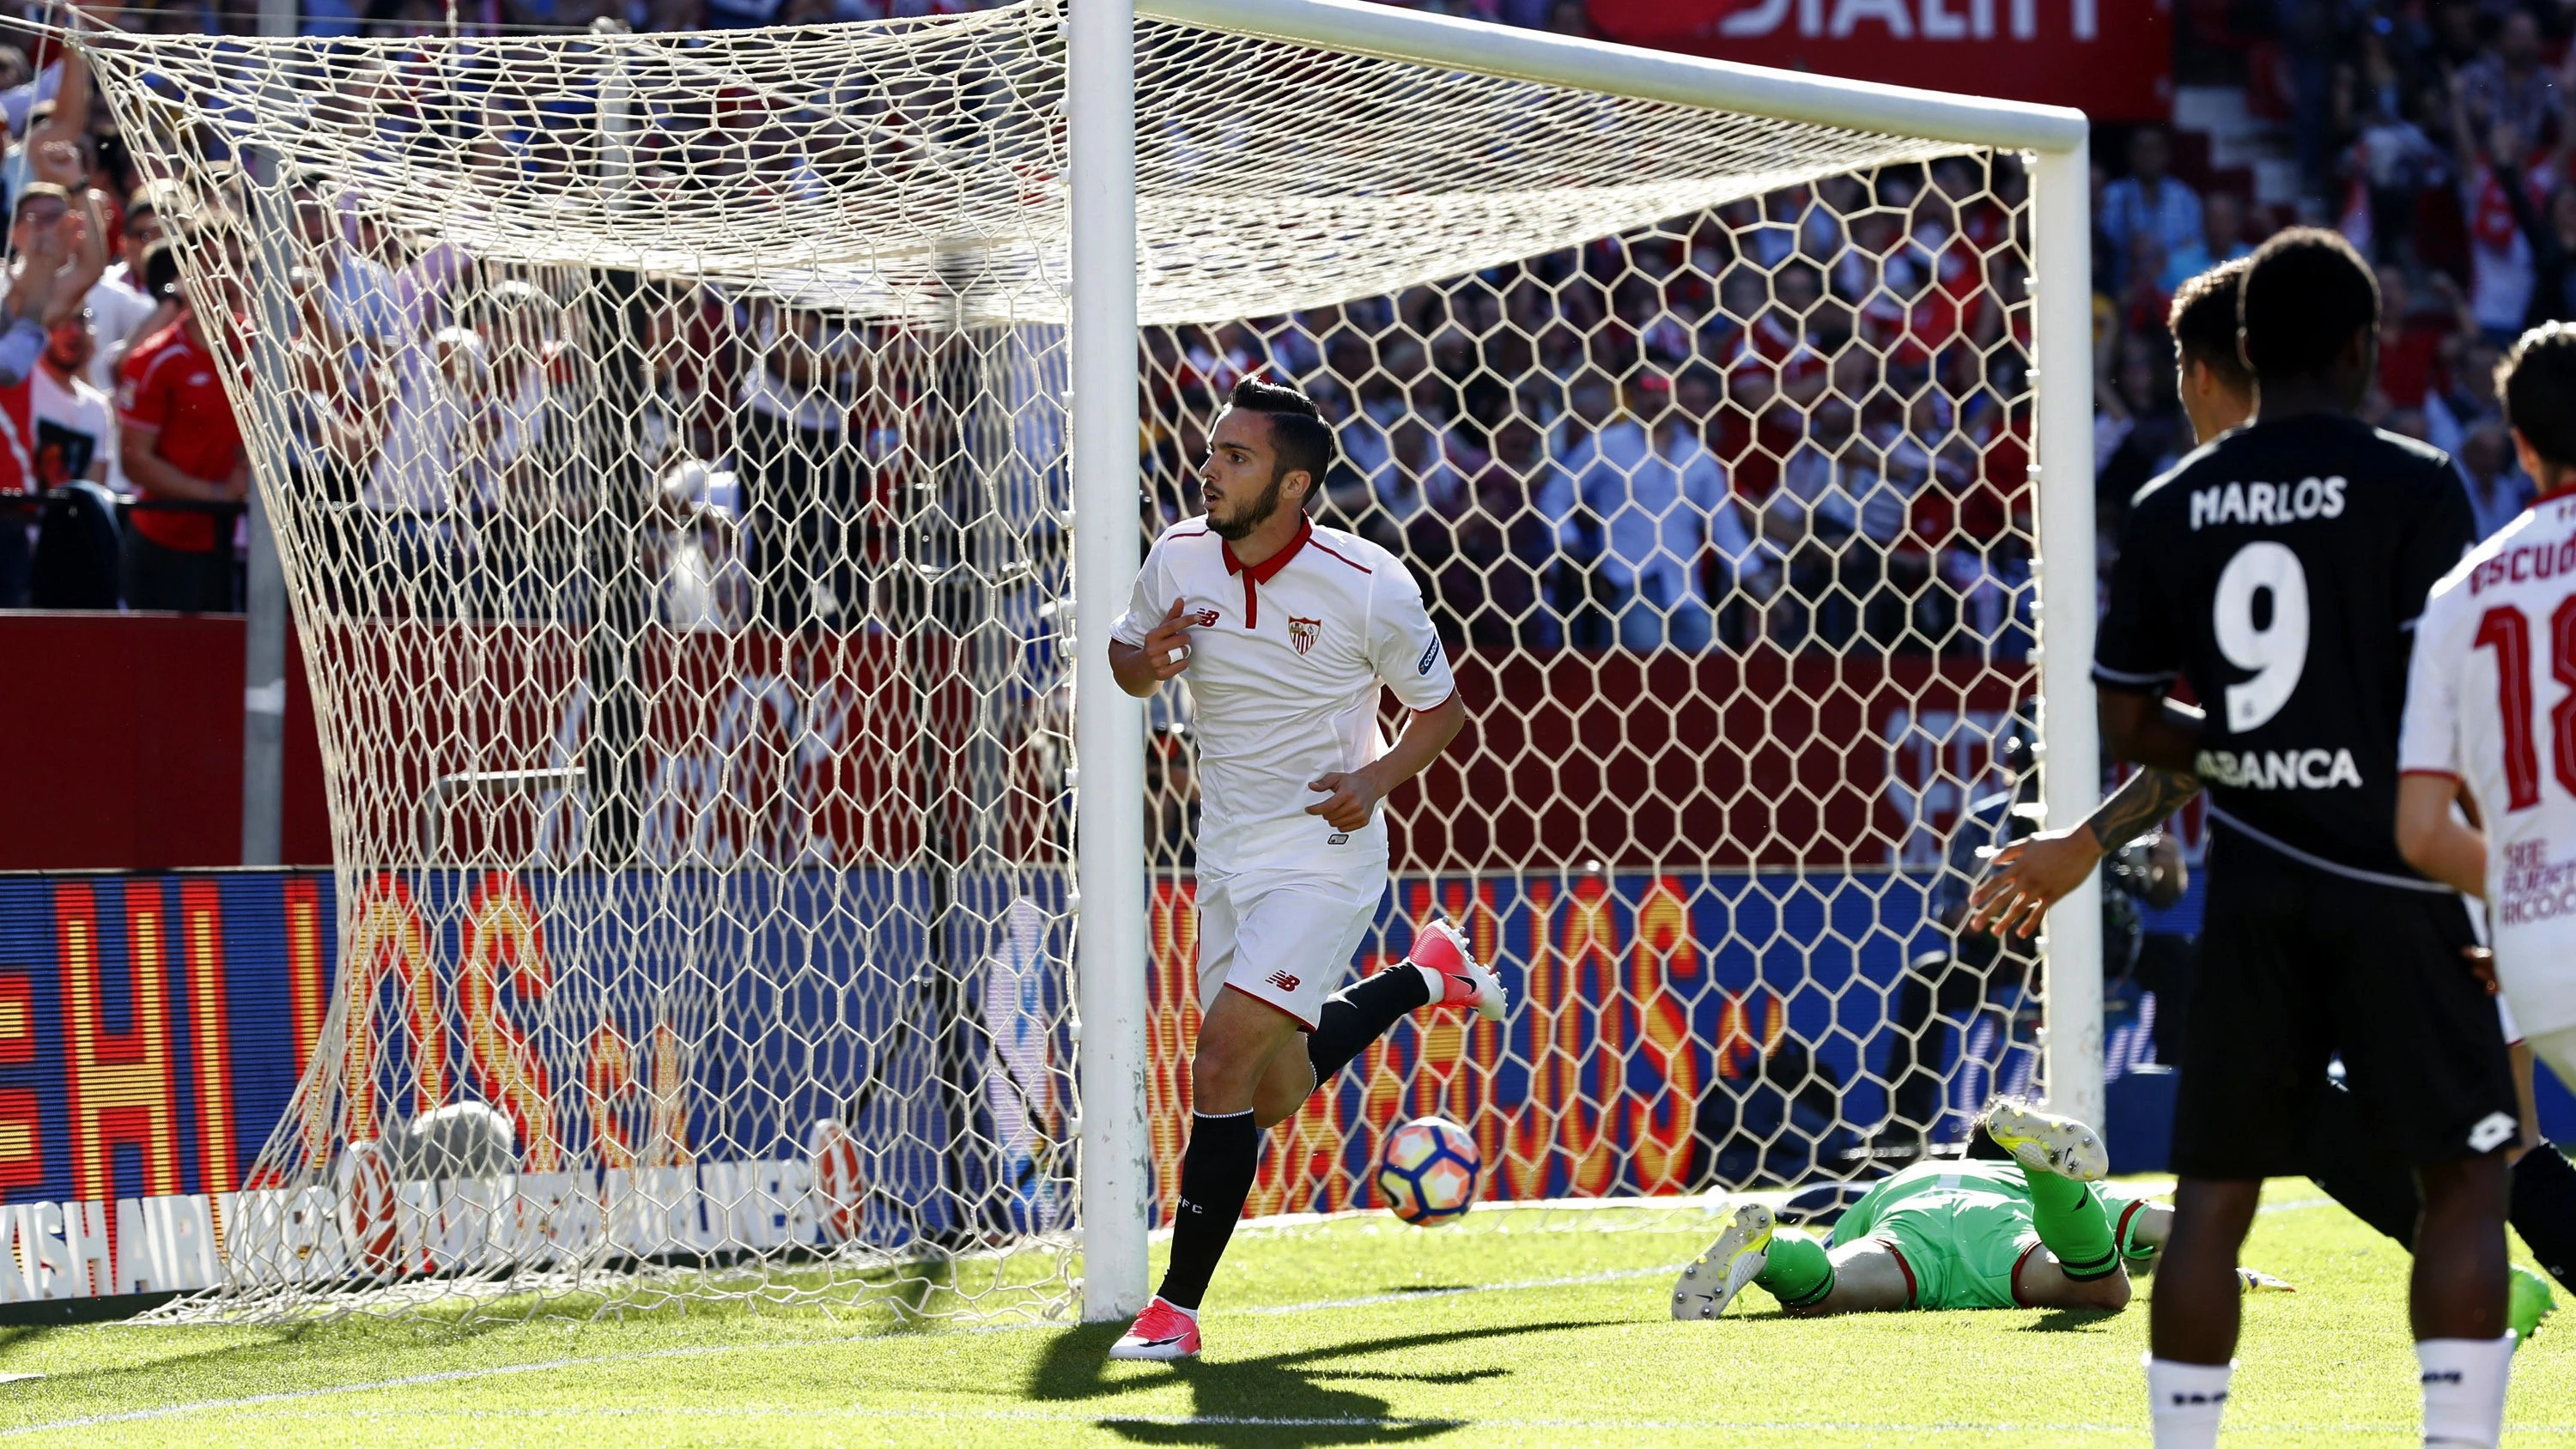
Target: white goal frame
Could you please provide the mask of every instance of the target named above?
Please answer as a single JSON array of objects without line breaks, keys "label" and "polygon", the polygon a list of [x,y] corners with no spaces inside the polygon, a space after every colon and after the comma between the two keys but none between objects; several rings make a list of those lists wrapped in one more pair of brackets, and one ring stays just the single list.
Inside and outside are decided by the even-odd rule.
[{"label": "white goal frame", "polygon": [[[1078,978],[1083,1318],[1126,1319],[1146,1303],[1150,1162],[1147,1095],[1145,706],[1119,690],[1103,648],[1140,562],[1135,400],[1139,394],[1134,29],[1139,17],[1495,76],[1738,113],[2024,152],[2030,156],[2036,409],[2040,737],[2047,826],[2073,826],[2095,805],[2101,773],[2089,671],[2095,630],[2087,118],[2079,111],[1814,76],[1501,27],[1346,0],[1070,0],[1068,82],[1073,266],[1070,298],[1076,638]],[[2043,1066],[2052,1109],[2099,1125],[2104,1115],[2099,879],[2063,900],[2048,921]]]}]

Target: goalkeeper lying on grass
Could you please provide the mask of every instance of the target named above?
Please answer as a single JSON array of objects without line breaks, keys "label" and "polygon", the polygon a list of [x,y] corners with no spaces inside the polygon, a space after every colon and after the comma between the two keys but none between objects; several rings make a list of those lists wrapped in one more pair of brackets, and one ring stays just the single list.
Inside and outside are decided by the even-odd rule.
[{"label": "goalkeeper lying on grass", "polygon": [[[1775,1228],[1773,1210],[1753,1202],[1738,1207],[1723,1234],[1676,1282],[1671,1311],[1677,1319],[1716,1318],[1748,1284],[1761,1286],[1792,1314],[2020,1307],[2118,1311],[2130,1301],[2129,1266],[2145,1269],[2169,1232],[2173,1209],[2113,1186],[2094,1185],[2107,1171],[2107,1154],[2098,1136],[2086,1125],[2003,1098],[1990,1107],[1969,1140],[1993,1145],[2005,1159],[1921,1163],[1880,1182],[1844,1212],[1827,1242]],[[2248,1289],[2290,1287],[2275,1277],[2242,1269]]]}]

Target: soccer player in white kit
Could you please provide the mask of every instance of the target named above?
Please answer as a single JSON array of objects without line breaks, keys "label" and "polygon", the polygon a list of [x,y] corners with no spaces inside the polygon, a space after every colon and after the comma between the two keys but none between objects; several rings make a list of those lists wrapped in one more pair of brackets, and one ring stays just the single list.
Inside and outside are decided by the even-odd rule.
[{"label": "soccer player in white kit", "polygon": [[[2399,845],[2407,860],[2426,875],[2487,901],[2494,977],[2523,1041],[2565,1081],[2576,1084],[2576,326],[2555,322],[2527,331],[2497,370],[2496,383],[2520,462],[2539,490],[2532,506],[2465,556],[2432,590],[2416,631],[2400,746]],[[2451,808],[2464,786],[2480,824],[2463,824]]]},{"label": "soccer player in white kit", "polygon": [[[1249,1193],[1263,1131],[1292,1115],[1307,1097],[1406,1013],[1429,1005],[1460,1005],[1497,1020],[1505,1005],[1499,981],[1443,922],[1422,928],[1407,959],[1334,995],[1386,889],[1389,854],[1379,801],[1438,757],[1467,717],[1417,583],[1399,559],[1354,534],[1316,527],[1304,512],[1332,460],[1333,436],[1315,404],[1295,389],[1249,378],[1234,387],[1199,471],[1206,514],[1168,528],[1150,550],[1108,649],[1121,687],[1141,698],[1172,677],[1187,678],[1194,703],[1202,800],[1197,876],[1201,1021],[1193,1063],[1193,1123],[1181,1170],[1169,1265],[1158,1294],[1111,1352],[1112,1358],[1179,1359],[1199,1352],[1198,1307]],[[1376,724],[1382,687],[1413,711],[1391,747]]]}]

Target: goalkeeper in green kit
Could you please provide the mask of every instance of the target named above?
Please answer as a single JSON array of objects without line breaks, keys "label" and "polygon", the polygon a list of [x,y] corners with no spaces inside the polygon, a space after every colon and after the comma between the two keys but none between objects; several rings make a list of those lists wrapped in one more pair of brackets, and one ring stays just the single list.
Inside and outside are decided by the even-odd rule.
[{"label": "goalkeeper in green kit", "polygon": [[[1746,1286],[1760,1286],[1793,1315],[1914,1309],[2049,1308],[2117,1311],[2129,1303],[2131,1266],[2144,1270],[2165,1240],[2173,1215],[2170,1207],[2098,1182],[2107,1170],[2107,1154],[2092,1128],[2006,1098],[1990,1107],[1971,1139],[1991,1142],[2007,1159],[1919,1163],[1879,1183],[1845,1211],[1826,1242],[1776,1228],[1772,1209],[1757,1203],[1740,1204],[1714,1245],[1682,1273],[1671,1300],[1675,1319],[1715,1319]],[[2288,1288],[2277,1278],[2245,1269],[2247,1288]]]}]

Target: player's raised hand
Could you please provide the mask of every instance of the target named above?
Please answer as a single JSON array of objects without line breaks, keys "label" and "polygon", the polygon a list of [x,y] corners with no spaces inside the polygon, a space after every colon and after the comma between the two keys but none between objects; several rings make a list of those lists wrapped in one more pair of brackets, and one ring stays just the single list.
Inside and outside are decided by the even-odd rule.
[{"label": "player's raised hand", "polygon": [[28,156],[28,164],[39,180],[62,186],[77,201],[87,182],[88,170],[83,152],[75,141],[48,138],[35,145]]},{"label": "player's raised hand", "polygon": [[1309,782],[1308,790],[1326,793],[1324,799],[1307,807],[1305,813],[1322,817],[1338,831],[1357,831],[1368,824],[1383,793],[1371,776],[1364,771],[1326,773]]},{"label": "player's raised hand", "polygon": [[1143,646],[1157,682],[1172,679],[1185,671],[1190,655],[1188,636],[1191,623],[1186,614],[1186,598],[1176,598],[1161,621],[1148,635]]},{"label": "player's raised hand", "polygon": [[2036,934],[2049,907],[2082,885],[2099,863],[2103,852],[2088,830],[2080,828],[2041,833],[2003,847],[1993,858],[1990,873],[1974,887],[1964,931],[1991,930],[1997,937],[2010,936],[2026,939]]}]

